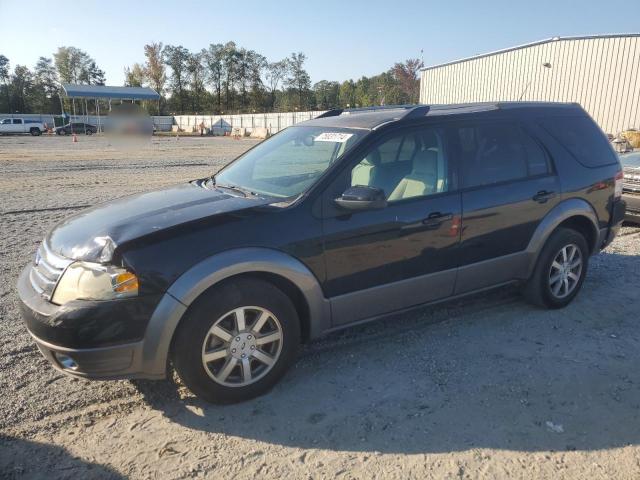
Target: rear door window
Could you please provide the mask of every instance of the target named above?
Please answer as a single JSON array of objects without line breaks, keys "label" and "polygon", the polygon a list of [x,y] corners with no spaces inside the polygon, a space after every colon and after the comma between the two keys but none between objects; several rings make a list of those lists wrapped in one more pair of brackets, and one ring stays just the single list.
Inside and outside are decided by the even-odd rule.
[{"label": "rear door window", "polygon": [[22,119],[13,119],[13,124],[22,124]]},{"label": "rear door window", "polygon": [[459,143],[462,159],[462,181],[464,187],[472,187],[482,185],[486,185],[524,178],[528,175],[526,151],[521,141],[519,128],[515,125],[504,123],[485,124],[464,126],[457,128],[457,139]]},{"label": "rear door window", "polygon": [[606,138],[597,125],[589,118],[585,116],[563,116],[561,117],[549,117],[538,120],[540,124],[580,163],[588,167],[598,167],[615,163],[617,159]]},{"label": "rear door window", "polygon": [[511,181],[548,174],[550,170],[549,160],[545,152],[540,145],[520,128],[518,124],[497,122],[461,126],[454,129],[454,139],[458,144],[458,148],[461,159],[462,173],[462,182],[464,187],[473,187]]}]

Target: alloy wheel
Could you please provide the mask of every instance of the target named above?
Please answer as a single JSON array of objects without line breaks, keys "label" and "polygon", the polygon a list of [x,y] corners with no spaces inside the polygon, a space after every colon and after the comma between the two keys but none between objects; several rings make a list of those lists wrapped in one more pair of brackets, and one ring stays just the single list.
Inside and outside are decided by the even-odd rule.
[{"label": "alloy wheel", "polygon": [[230,387],[243,387],[253,383],[263,377],[273,368],[279,357],[282,349],[283,335],[282,326],[274,314],[264,308],[255,306],[246,306],[237,308],[226,313],[216,320],[206,335],[202,348],[202,363],[206,372],[212,380],[222,385]]},{"label": "alloy wheel", "polygon": [[579,283],[583,267],[583,262],[581,250],[576,244],[568,244],[561,249],[555,256],[550,268],[548,282],[551,292],[556,298],[561,299],[566,297],[574,291]]}]

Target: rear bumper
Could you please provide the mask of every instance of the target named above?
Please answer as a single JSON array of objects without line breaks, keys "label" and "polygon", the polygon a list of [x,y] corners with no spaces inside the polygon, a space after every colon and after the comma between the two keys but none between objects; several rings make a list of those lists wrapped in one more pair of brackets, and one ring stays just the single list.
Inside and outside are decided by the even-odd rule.
[{"label": "rear bumper", "polygon": [[616,200],[613,206],[613,211],[609,227],[600,230],[599,243],[601,249],[606,248],[614,239],[621,227],[623,222],[624,222],[627,209],[626,199]]},{"label": "rear bumper", "polygon": [[631,221],[636,223],[640,223],[640,192],[636,193],[623,192],[623,198],[626,203],[627,207],[625,216],[625,220]]}]

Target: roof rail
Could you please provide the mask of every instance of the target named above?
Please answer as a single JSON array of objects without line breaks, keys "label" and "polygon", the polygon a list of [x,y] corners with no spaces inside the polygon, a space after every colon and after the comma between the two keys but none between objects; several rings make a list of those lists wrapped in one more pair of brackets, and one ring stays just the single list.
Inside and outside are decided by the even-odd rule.
[{"label": "roof rail", "polygon": [[415,105],[405,104],[401,104],[399,105],[386,105],[378,106],[362,107],[346,109],[343,110],[343,113],[347,114],[352,113],[359,113],[375,111],[383,110],[402,109],[410,109],[415,107]]},{"label": "roof rail", "polygon": [[425,116],[430,110],[430,105],[418,105],[411,109],[401,117],[402,120],[417,118]]},{"label": "roof rail", "polygon": [[324,118],[336,116],[343,114],[360,113],[383,110],[401,109],[412,110],[416,108],[416,105],[410,104],[404,104],[400,105],[394,105],[372,106],[368,107],[348,108],[343,108],[331,109],[314,118]]},{"label": "roof rail", "polygon": [[343,109],[332,109],[323,113],[316,117],[314,118],[324,118],[329,117],[338,116],[343,113]]}]

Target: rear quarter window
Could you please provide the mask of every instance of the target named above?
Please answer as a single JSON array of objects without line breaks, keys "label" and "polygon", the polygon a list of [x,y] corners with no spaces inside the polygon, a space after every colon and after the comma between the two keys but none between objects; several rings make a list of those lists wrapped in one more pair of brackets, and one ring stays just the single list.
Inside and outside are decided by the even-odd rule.
[{"label": "rear quarter window", "polygon": [[590,118],[583,116],[565,116],[561,117],[549,117],[539,120],[540,125],[555,138],[578,162],[587,167],[598,167],[617,163],[617,159],[607,139],[600,129]]}]

